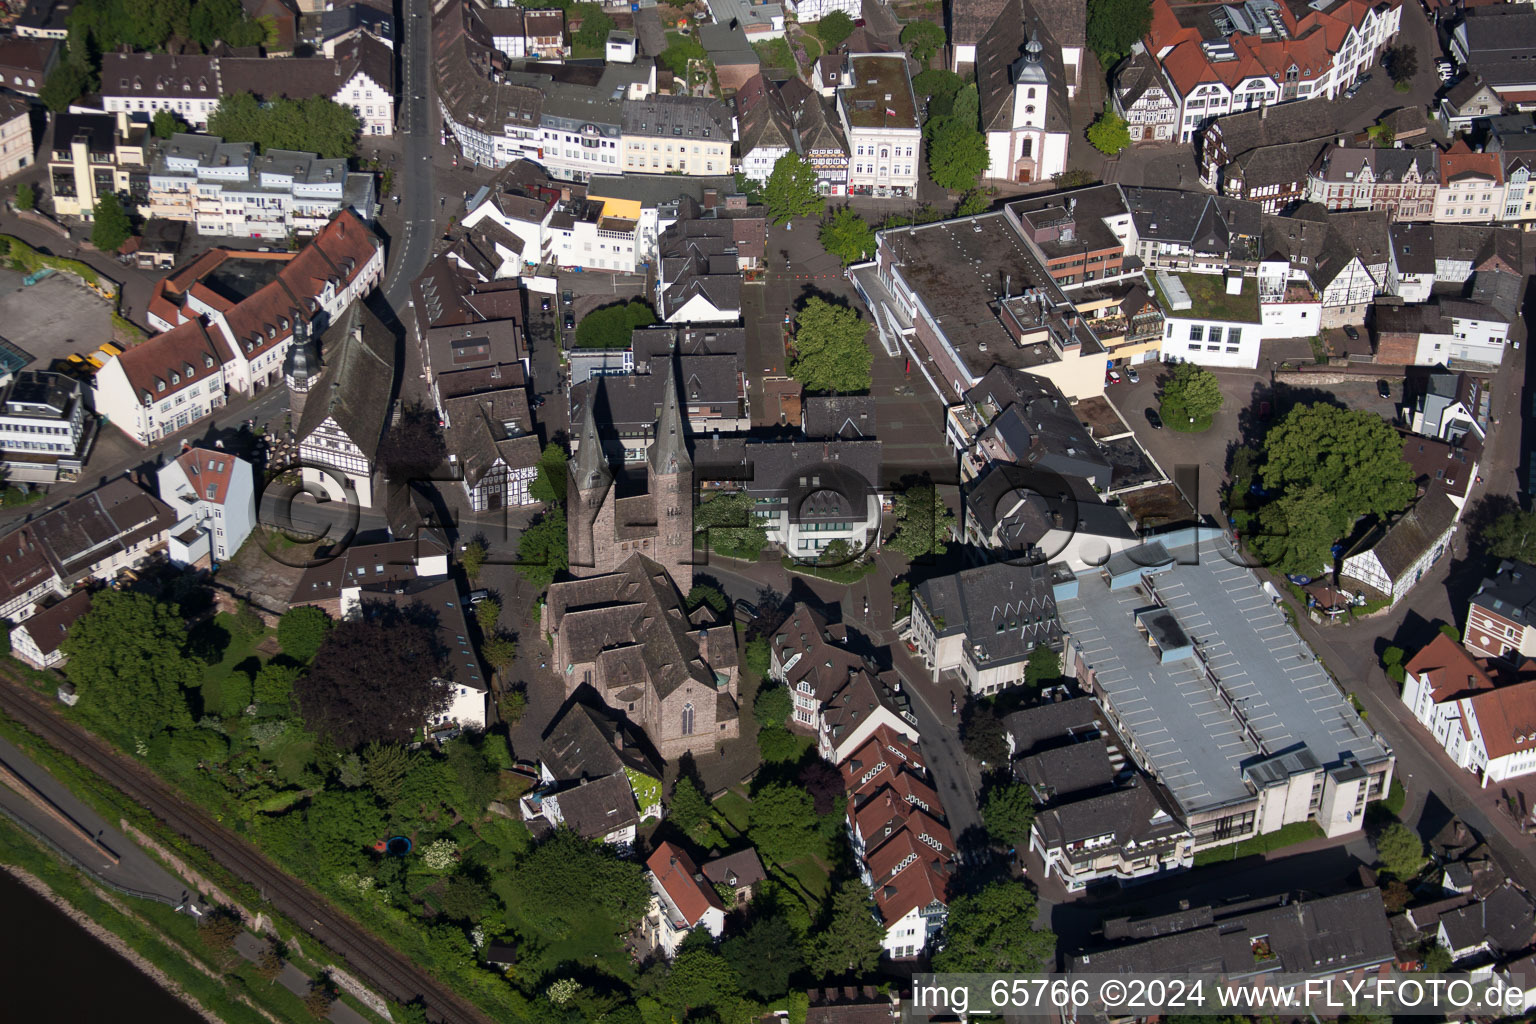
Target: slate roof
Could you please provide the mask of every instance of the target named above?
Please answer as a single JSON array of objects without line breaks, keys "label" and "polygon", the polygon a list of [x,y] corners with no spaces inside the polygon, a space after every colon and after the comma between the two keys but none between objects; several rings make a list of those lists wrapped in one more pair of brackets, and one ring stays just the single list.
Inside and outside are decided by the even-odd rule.
[{"label": "slate roof", "polygon": [[1122,191],[1136,227],[1138,237],[1145,240],[1171,242],[1189,246],[1199,253],[1211,253],[1238,259],[1252,259],[1250,244],[1261,234],[1261,207],[1255,202],[1177,190],[1135,187],[1123,187]]},{"label": "slate roof", "polygon": [[41,653],[46,656],[58,650],[68,631],[76,621],[90,609],[92,595],[84,589],[76,591],[63,600],[40,611],[13,627],[13,631],[25,630]]},{"label": "slate roof", "polygon": [[1528,627],[1536,624],[1536,567],[1517,560],[1502,560],[1493,576],[1483,580],[1470,602],[1488,609],[1501,617]]},{"label": "slate roof", "polygon": [[1088,697],[1076,697],[1065,700],[1045,703],[1010,713],[1004,717],[1004,727],[1016,757],[1026,755],[1033,751],[1049,749],[1053,746],[1076,742],[1100,735],[1100,713],[1096,704]]},{"label": "slate roof", "polygon": [[[1007,0],[991,25],[977,43],[976,72],[983,131],[1009,131],[1013,126],[1013,85],[1018,76],[1026,71],[1039,76],[1047,91],[1045,102],[1045,131],[1064,132],[1070,130],[1066,81],[1060,45],[1054,37],[1055,22],[1038,16],[1021,0]],[[1027,67],[1026,47],[1033,40],[1039,44],[1038,63]],[[1063,20],[1068,26],[1077,19],[1067,18]],[[1060,0],[1052,0],[1052,6],[1062,6]]]},{"label": "slate roof", "polygon": [[1486,944],[1496,956],[1507,956],[1524,952],[1536,939],[1536,905],[1528,894],[1507,881],[1485,899],[1442,914],[1439,919],[1453,950],[1462,950]]},{"label": "slate roof", "polygon": [[311,388],[295,433],[302,441],[314,433],[327,419],[333,419],[371,464],[375,459],[387,425],[394,390],[396,363],[396,338],[371,309],[356,301],[348,313],[340,317],[323,333],[322,350],[326,363],[318,381]]},{"label": "slate roof", "polygon": [[[1235,160],[1239,155],[1259,148],[1333,138],[1337,135],[1334,104],[1324,98],[1269,105],[1262,108],[1220,117],[1216,121],[1223,144],[1229,159]],[[1206,128],[1203,138],[1210,138],[1211,128]]]},{"label": "slate roof", "polygon": [[623,772],[626,768],[659,780],[663,776],[661,767],[646,750],[642,736],[628,723],[576,700],[546,729],[538,756],[557,780],[592,779]]},{"label": "slate roof", "polygon": [[457,583],[452,577],[417,577],[401,586],[397,583],[363,583],[361,598],[366,613],[370,605],[391,605],[403,610],[415,608],[430,613],[435,622],[436,645],[441,658],[441,678],[454,685],[482,692],[488,690],[476,651],[469,641],[464,606]]},{"label": "slate roof", "polygon": [[635,553],[613,573],[552,584],[547,595],[548,606],[574,660],[594,663],[601,655],[616,663],[611,677],[597,680],[610,689],[623,689],[633,685],[648,685],[662,699],[690,679],[715,689],[717,672],[735,664],[735,645],[708,643],[690,623],[681,598],[666,569],[650,559]]},{"label": "slate roof", "polygon": [[739,889],[754,885],[766,879],[766,873],[755,849],[749,846],[748,848],[707,861],[702,866],[703,873],[711,882],[727,884]]},{"label": "slate roof", "polygon": [[618,830],[638,824],[639,816],[631,786],[621,773],[579,783],[554,795],[558,800],[562,821],[584,839],[600,839]]},{"label": "slate roof", "polygon": [[36,556],[42,554],[60,579],[71,583],[94,565],[119,552],[126,551],[146,539],[169,529],[179,517],[168,505],[126,477],[119,477],[96,489],[56,507],[19,526],[5,538],[5,548],[14,540],[17,554],[23,556],[16,568],[22,572],[21,579],[40,582],[47,577],[35,574]]},{"label": "slate roof", "polygon": [[827,439],[834,438],[844,440],[871,439],[876,438],[876,402],[871,396],[808,396],[802,402],[802,430],[810,439]]},{"label": "slate roof", "polygon": [[[1188,830],[1174,815],[1158,794],[1152,782],[1138,780],[1136,784],[1054,805],[1039,812],[1035,823],[1047,847],[1060,848],[1108,836],[1109,843],[1123,849],[1137,849],[1188,834]],[[1074,752],[1091,744],[1079,744],[1062,750]]]},{"label": "slate roof", "polygon": [[978,653],[978,659],[992,666],[1025,660],[1036,645],[1060,646],[1061,635],[1049,569],[1043,565],[1025,566],[1002,563],[968,569],[952,575],[927,580],[920,584],[914,595],[937,627],[939,637],[961,635]]},{"label": "slate roof", "polygon": [[1103,738],[1043,750],[1019,759],[1013,767],[1019,778],[1034,789],[1041,803],[1046,804],[1068,799],[1077,794],[1101,788],[1113,782],[1117,773],[1110,761],[1108,748]]},{"label": "slate roof", "polygon": [[[1159,919],[1132,922],[1112,930],[1128,932],[1132,943],[1069,958],[1068,972],[1135,973],[1225,973],[1236,979],[1269,972],[1334,974],[1391,961],[1395,957],[1391,934],[1378,889],[1371,888],[1335,896],[1252,909],[1242,904],[1217,911],[1204,907]],[[1253,941],[1264,937],[1273,956],[1268,962],[1256,961]],[[1106,936],[1111,933],[1114,922],[1106,922]]]},{"label": "slate roof", "polygon": [[1373,551],[1390,579],[1396,581],[1424,555],[1455,523],[1458,511],[1438,482],[1432,482],[1425,494],[1418,499],[1412,507],[1382,532],[1369,535],[1350,555],[1367,550]]},{"label": "slate roof", "polygon": [[460,396],[443,400],[443,409],[450,422],[444,436],[448,451],[456,455],[466,484],[474,489],[500,461],[510,470],[528,469],[536,466],[542,450],[537,436],[531,432],[533,427],[525,388],[508,388],[501,390]]},{"label": "slate roof", "polygon": [[[1022,553],[1034,550],[1053,530],[1064,530],[1071,534],[1131,539],[1136,535],[1121,509],[1104,503],[1086,479],[1008,463],[992,463],[967,487],[964,497],[967,513],[986,537],[996,535],[1001,548]],[[1059,550],[1042,552],[1048,561]]]},{"label": "slate roof", "polygon": [[881,441],[781,441],[714,437],[698,441],[693,454],[702,478],[735,481],[755,498],[784,497],[792,522],[844,521],[850,516],[864,517],[870,496],[880,487]]}]

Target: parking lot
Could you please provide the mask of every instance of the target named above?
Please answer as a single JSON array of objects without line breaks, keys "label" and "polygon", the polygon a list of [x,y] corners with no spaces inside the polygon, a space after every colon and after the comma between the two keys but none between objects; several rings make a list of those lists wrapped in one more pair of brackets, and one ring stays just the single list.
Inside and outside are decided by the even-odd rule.
[{"label": "parking lot", "polygon": [[53,362],[72,353],[87,354],[112,338],[109,305],[69,275],[55,274],[30,287],[22,286],[23,274],[4,268],[0,273],[0,335],[36,358],[31,369],[47,369]]}]

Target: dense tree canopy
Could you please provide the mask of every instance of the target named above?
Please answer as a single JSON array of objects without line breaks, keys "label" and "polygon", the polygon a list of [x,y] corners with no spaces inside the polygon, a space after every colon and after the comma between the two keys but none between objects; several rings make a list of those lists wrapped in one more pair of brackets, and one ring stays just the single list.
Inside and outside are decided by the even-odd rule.
[{"label": "dense tree canopy", "polygon": [[113,193],[103,193],[98,199],[94,209],[94,219],[91,240],[93,246],[105,253],[115,253],[133,234],[132,220],[119,197]]},{"label": "dense tree canopy", "polygon": [[517,570],[539,589],[545,589],[552,583],[556,575],[568,568],[567,521],[563,509],[555,507],[543,514],[523,532],[519,540]]},{"label": "dense tree canopy", "polygon": [[801,382],[808,392],[865,392],[869,390],[873,357],[865,341],[870,325],[854,310],[813,296],[807,300],[796,315],[795,355],[789,368],[792,376]]},{"label": "dense tree canopy", "polygon": [[816,24],[816,33],[829,51],[837,47],[850,36],[856,27],[853,19],[845,11],[835,10],[824,15]]},{"label": "dense tree canopy", "polygon": [[63,113],[91,87],[91,72],[86,66],[67,57],[60,59],[44,81],[39,97],[50,112]]},{"label": "dense tree canopy", "polygon": [[283,652],[296,661],[309,662],[321,647],[334,624],[330,617],[323,609],[313,606],[299,606],[288,609],[279,619],[277,636]]},{"label": "dense tree canopy", "polygon": [[146,595],[107,590],[94,596],[90,610],[71,627],[60,646],[69,657],[65,674],[74,685],[82,703],[96,705],[102,720],[109,719],[141,740],[164,727],[191,723],[185,690],[199,684],[202,664],[188,653],[188,634],[184,623],[175,609]]},{"label": "dense tree canopy", "polygon": [[1375,837],[1374,842],[1379,860],[1384,870],[1396,878],[1408,882],[1415,878],[1423,868],[1426,862],[1423,842],[1414,830],[1400,821],[1393,821]]},{"label": "dense tree canopy", "polygon": [[965,86],[965,80],[955,72],[941,68],[922,71],[912,79],[915,95],[921,100],[927,100],[926,119],[930,121],[951,115],[956,97]]},{"label": "dense tree canopy", "polygon": [[1489,554],[1499,559],[1513,559],[1536,564],[1536,512],[1525,512],[1518,509],[1511,509],[1496,518],[1482,529],[1477,539],[1486,547]]},{"label": "dense tree canopy", "polygon": [[818,177],[814,167],[797,154],[790,152],[778,158],[763,190],[763,195],[768,214],[775,224],[785,224],[794,219],[819,216],[826,203],[817,190]]},{"label": "dense tree canopy", "polygon": [[819,235],[822,247],[831,254],[838,256],[845,266],[867,259],[874,253],[876,243],[873,229],[865,219],[848,207],[842,207],[822,224]]},{"label": "dense tree canopy", "polygon": [[576,348],[628,349],[632,342],[632,333],[635,329],[650,326],[657,322],[655,311],[645,300],[635,299],[596,309],[582,317],[576,327]]},{"label": "dense tree canopy", "polygon": [[710,813],[709,804],[690,775],[684,774],[679,777],[674,787],[670,803],[667,808],[667,817],[675,827],[686,834],[693,835],[700,825],[708,822]]},{"label": "dense tree canopy", "polygon": [[1132,45],[1146,34],[1151,24],[1151,5],[1149,0],[1087,0],[1087,43],[1097,56],[1102,67],[1108,69],[1130,52]]},{"label": "dense tree canopy", "polygon": [[163,140],[168,139],[175,133],[188,131],[188,126],[172,111],[163,109],[156,112],[152,120],[152,132],[155,137]]},{"label": "dense tree canopy", "polygon": [[579,931],[590,931],[595,921],[612,928],[612,935],[629,930],[645,911],[650,895],[641,865],[619,858],[612,848],[584,840],[568,830],[562,829],[540,844],[517,864],[503,889],[515,894],[509,915],[521,934],[552,942]]},{"label": "dense tree canopy", "polygon": [[915,559],[942,553],[949,542],[954,519],[942,496],[931,482],[923,481],[896,495],[894,503],[897,529],[888,542],[889,546]]},{"label": "dense tree canopy", "polygon": [[307,671],[294,688],[306,726],[313,732],[326,736],[340,749],[355,749],[369,742],[404,743],[426,726],[428,716],[442,711],[448,704],[447,692],[435,679],[442,674],[442,659],[434,629],[421,621],[425,610],[413,607],[409,616],[386,606],[374,606],[368,615],[339,623],[328,635]]},{"label": "dense tree canopy", "polygon": [[1264,565],[1278,572],[1306,576],[1320,576],[1333,561],[1332,548],[1348,525],[1339,514],[1339,507],[1333,495],[1316,486],[1297,489],[1281,496],[1262,507],[1257,517],[1258,529],[1250,529],[1247,540]]},{"label": "dense tree canopy", "polygon": [[812,799],[803,789],[782,783],[771,783],[754,795],[750,808],[749,833],[755,846],[765,858],[782,864],[804,854],[816,852],[823,843],[816,830],[818,823]]},{"label": "dense tree canopy", "polygon": [[926,127],[928,164],[930,177],[939,187],[958,191],[974,189],[978,180],[989,167],[989,158],[985,136],[980,129],[979,95],[975,83],[961,89],[955,96],[951,114],[943,117],[931,117]]},{"label": "dense tree canopy", "polygon": [[1087,129],[1087,137],[1090,144],[1104,155],[1115,155],[1130,146],[1131,142],[1128,122],[1107,106],[1105,109]]},{"label": "dense tree canopy", "polygon": [[530,484],[530,496],[536,500],[548,504],[563,503],[566,499],[568,454],[564,448],[557,444],[552,443],[545,446],[541,453],[537,466],[538,475]]},{"label": "dense tree canopy", "polygon": [[573,45],[589,49],[600,49],[604,47],[609,33],[615,28],[615,22],[598,3],[580,3],[571,10],[572,17],[580,17],[581,25],[572,37]]},{"label": "dense tree canopy", "polygon": [[1184,362],[1174,366],[1169,379],[1162,386],[1160,405],[1163,419],[1174,429],[1186,424],[1191,429],[1205,429],[1224,401],[1217,378],[1210,370],[1193,363]]},{"label": "dense tree canopy", "polygon": [[1005,727],[1000,714],[991,700],[973,699],[965,703],[961,719],[961,734],[962,746],[968,755],[983,764],[996,765],[1005,763],[1009,752],[1007,744]]},{"label": "dense tree canopy", "polygon": [[739,975],[743,989],[765,1002],[776,999],[788,993],[792,977],[803,967],[800,940],[785,917],[776,914],[757,917],[744,929],[722,943],[721,954]]},{"label": "dense tree canopy", "polygon": [[1021,850],[1028,846],[1030,830],[1035,818],[1035,803],[1029,787],[1021,782],[1009,782],[992,787],[988,792],[982,806],[982,815],[987,831],[995,840]]},{"label": "dense tree canopy", "polygon": [[1021,882],[1002,881],[992,883],[978,892],[961,896],[951,902],[943,933],[944,948],[932,958],[934,970],[948,972],[989,972],[1017,974],[1030,974],[1053,968],[1055,961],[1056,937],[1052,932],[1035,928],[1037,909],[1034,894]]},{"label": "dense tree canopy", "polygon": [[880,960],[884,931],[875,918],[870,890],[857,879],[850,879],[834,891],[825,923],[811,934],[807,944],[807,965],[816,978],[823,979],[853,974],[862,975],[874,970]]},{"label": "dense tree canopy", "polygon": [[326,158],[349,158],[355,154],[360,123],[354,111],[321,95],[298,100],[279,98],[262,103],[249,93],[236,93],[223,97],[209,119],[208,132],[234,142],[252,142],[263,152],[272,148],[312,152]]},{"label": "dense tree canopy", "polygon": [[1402,457],[1402,441],[1396,431],[1377,414],[1364,410],[1349,410],[1326,404],[1297,406],[1265,436],[1260,477],[1265,488],[1273,491],[1314,486],[1335,496],[1341,519],[1341,534],[1360,514],[1388,515],[1402,510],[1417,494],[1412,469]]},{"label": "dense tree canopy", "polygon": [[945,46],[946,36],[942,27],[932,21],[918,20],[905,26],[900,35],[900,41],[920,66],[926,67],[935,55]]},{"label": "dense tree canopy", "polygon": [[708,547],[711,552],[729,557],[750,560],[756,559],[767,543],[767,532],[755,515],[755,501],[745,492],[717,492],[694,508],[694,530],[705,534]]}]

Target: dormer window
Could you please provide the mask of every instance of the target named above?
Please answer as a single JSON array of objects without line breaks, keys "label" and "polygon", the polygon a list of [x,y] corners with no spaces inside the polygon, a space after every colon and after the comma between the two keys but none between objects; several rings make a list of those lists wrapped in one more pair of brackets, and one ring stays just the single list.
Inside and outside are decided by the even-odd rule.
[{"label": "dormer window", "polygon": [[185,363],[183,372],[184,376],[190,378],[195,375],[195,371],[193,367],[190,363]]},{"label": "dormer window", "polygon": [[156,392],[164,392],[166,387],[165,381],[161,380],[157,380],[156,385]]},{"label": "dormer window", "polygon": [[149,391],[144,391],[142,398],[143,404],[150,407],[153,403],[153,396]]},{"label": "dormer window", "polygon": [[214,364],[214,360],[211,355],[205,354],[204,357],[204,363],[206,368],[212,368]]},{"label": "dormer window", "polygon": [[179,384],[180,380],[180,375],[173,371],[170,375],[170,381],[172,385]]}]

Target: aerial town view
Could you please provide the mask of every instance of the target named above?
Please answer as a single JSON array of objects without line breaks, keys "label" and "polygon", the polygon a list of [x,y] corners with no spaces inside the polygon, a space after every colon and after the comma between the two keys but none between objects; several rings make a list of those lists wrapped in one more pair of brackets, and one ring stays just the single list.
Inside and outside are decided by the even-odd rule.
[{"label": "aerial town view", "polygon": [[0,1020],[142,1024],[878,1024],[1536,1020],[1536,388],[1525,398],[1536,207],[1536,5],[1482,0],[0,0],[0,920]]}]

